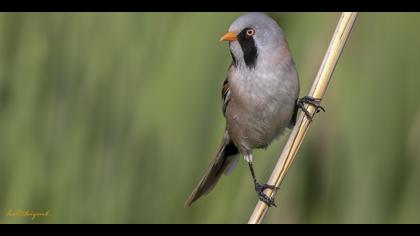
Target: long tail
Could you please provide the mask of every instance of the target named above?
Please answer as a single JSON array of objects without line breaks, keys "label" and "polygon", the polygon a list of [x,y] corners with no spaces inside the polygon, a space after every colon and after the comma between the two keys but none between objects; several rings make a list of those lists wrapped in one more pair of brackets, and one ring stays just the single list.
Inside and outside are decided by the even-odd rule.
[{"label": "long tail", "polygon": [[201,179],[199,183],[186,201],[185,206],[190,206],[198,199],[202,196],[205,195],[211,191],[217,183],[223,173],[228,174],[231,172],[236,165],[238,158],[238,153],[239,153],[237,148],[228,136],[227,131],[225,131],[223,141],[217,154],[210,164],[204,175]]}]

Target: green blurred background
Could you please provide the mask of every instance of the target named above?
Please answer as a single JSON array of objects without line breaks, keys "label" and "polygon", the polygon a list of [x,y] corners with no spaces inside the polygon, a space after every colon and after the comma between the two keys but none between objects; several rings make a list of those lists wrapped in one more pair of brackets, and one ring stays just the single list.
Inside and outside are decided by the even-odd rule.
[{"label": "green blurred background", "polygon": [[[255,206],[256,198],[248,168],[242,160],[231,176],[223,178],[213,192],[189,208],[184,208],[184,202],[201,176],[218,147],[224,127],[224,119],[221,112],[220,90],[231,59],[227,43],[220,43],[218,39],[240,13],[2,13],[0,20],[0,223],[245,223]],[[278,207],[269,210],[265,223],[420,223],[420,57],[420,13],[360,13],[337,67],[323,103],[328,111],[317,116],[297,157],[276,198]],[[270,13],[284,29],[297,65],[302,84],[301,97],[308,92],[328,45],[339,17],[340,13]],[[266,181],[290,131],[265,151],[255,151],[256,170],[262,182]],[[40,217],[33,221],[28,218],[5,216],[9,210],[50,211],[50,217]]]}]

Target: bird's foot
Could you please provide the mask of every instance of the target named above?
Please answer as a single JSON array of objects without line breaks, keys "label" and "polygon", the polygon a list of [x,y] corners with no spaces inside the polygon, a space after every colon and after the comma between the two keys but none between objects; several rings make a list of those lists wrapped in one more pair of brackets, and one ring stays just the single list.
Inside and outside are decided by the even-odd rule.
[{"label": "bird's foot", "polygon": [[278,190],[278,187],[271,185],[266,184],[262,185],[258,183],[255,183],[255,191],[257,192],[259,199],[268,205],[268,207],[275,206],[273,207],[277,207],[277,206],[274,201],[274,198],[271,198],[267,196],[264,192],[265,189],[269,189]]},{"label": "bird's foot", "polygon": [[297,104],[298,108],[302,109],[306,116],[310,121],[312,121],[313,117],[305,107],[305,104],[311,105],[315,107],[317,113],[321,111],[325,112],[325,110],[320,104],[321,99],[317,98],[314,98],[310,96],[305,96],[299,99],[298,98]]}]

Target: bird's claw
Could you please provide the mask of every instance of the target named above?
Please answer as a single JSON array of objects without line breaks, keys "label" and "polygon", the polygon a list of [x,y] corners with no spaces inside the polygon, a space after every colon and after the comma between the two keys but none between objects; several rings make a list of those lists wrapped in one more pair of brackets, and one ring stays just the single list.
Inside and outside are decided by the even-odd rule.
[{"label": "bird's claw", "polygon": [[278,190],[279,188],[275,186],[266,184],[262,185],[258,183],[255,184],[255,189],[258,195],[259,199],[268,205],[268,207],[273,207],[271,206],[277,207],[277,206],[274,201],[274,198],[271,198],[267,196],[264,192],[265,188],[266,189]]},{"label": "bird's claw", "polygon": [[297,100],[297,105],[305,114],[307,118],[311,121],[313,120],[313,117],[305,107],[305,104],[311,105],[315,107],[316,109],[316,113],[320,112],[321,111],[325,112],[325,110],[320,104],[321,99],[317,98],[314,98],[310,96],[305,96]]}]

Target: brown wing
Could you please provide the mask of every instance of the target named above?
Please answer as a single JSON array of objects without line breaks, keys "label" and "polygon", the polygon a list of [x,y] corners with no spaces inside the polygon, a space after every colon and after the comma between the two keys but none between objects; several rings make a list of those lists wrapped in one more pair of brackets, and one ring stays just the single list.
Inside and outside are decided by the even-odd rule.
[{"label": "brown wing", "polygon": [[225,116],[227,106],[230,100],[230,90],[229,85],[228,78],[226,78],[223,84],[222,93],[221,91],[222,99],[222,111]]},{"label": "brown wing", "polygon": [[230,100],[231,90],[230,92],[229,81],[229,72],[234,64],[233,61],[228,70],[228,75],[224,81],[221,93],[222,97],[222,111],[225,116],[227,106]]}]

